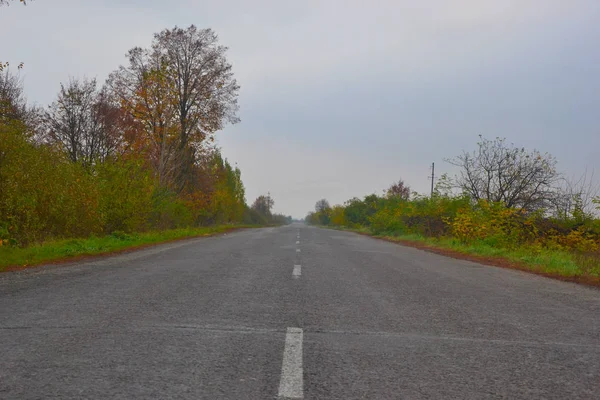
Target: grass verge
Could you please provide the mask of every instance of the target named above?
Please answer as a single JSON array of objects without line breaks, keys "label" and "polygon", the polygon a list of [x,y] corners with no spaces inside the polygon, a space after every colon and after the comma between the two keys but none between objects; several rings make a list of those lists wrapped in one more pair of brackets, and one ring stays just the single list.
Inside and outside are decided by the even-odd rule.
[{"label": "grass verge", "polygon": [[464,259],[484,264],[513,269],[529,272],[560,280],[574,282],[591,286],[600,287],[600,259],[595,255],[578,254],[566,251],[543,249],[537,249],[530,247],[524,247],[512,249],[497,248],[484,243],[465,244],[455,239],[447,238],[440,239],[423,237],[418,235],[376,235],[365,228],[358,229],[342,228],[335,228],[365,235],[459,259]]},{"label": "grass verge", "polygon": [[78,239],[71,239],[52,241],[23,248],[4,246],[0,247],[0,272],[21,269],[36,265],[72,261],[92,256],[105,255],[134,250],[158,244],[184,239],[213,235],[243,228],[250,228],[254,226],[240,225],[221,225],[217,226],[179,229],[131,234],[116,232],[107,236]]}]

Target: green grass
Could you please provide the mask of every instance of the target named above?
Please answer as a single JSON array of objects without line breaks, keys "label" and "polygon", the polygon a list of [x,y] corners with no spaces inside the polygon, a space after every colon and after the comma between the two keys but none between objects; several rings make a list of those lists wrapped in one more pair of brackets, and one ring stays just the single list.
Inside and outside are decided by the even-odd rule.
[{"label": "green grass", "polygon": [[21,266],[30,266],[80,256],[98,255],[132,249],[141,246],[171,241],[179,239],[190,238],[226,232],[238,228],[248,228],[253,226],[237,225],[221,225],[217,226],[179,229],[131,234],[116,232],[108,236],[79,239],[71,239],[52,241],[23,248],[6,246],[0,247],[0,272],[5,270],[9,267]]},{"label": "green grass", "polygon": [[554,275],[567,278],[589,278],[600,281],[600,258],[596,255],[584,255],[566,251],[534,248],[525,246],[513,249],[495,247],[488,244],[479,242],[467,244],[451,238],[444,238],[440,239],[424,237],[419,235],[375,235],[367,228],[352,229],[340,228],[344,230],[348,230],[394,241],[404,241],[427,245],[435,248],[452,250],[463,254],[481,257],[483,262],[486,259],[504,259],[516,264],[532,272]]}]

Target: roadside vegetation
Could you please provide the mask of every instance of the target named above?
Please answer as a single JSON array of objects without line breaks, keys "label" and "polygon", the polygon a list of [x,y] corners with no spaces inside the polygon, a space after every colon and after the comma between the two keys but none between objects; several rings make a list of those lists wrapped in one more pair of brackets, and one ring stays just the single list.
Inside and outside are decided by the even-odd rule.
[{"label": "roadside vegetation", "polygon": [[600,285],[600,199],[592,178],[586,175],[576,180],[568,180],[556,170],[556,162],[551,155],[530,151],[508,144],[502,139],[489,140],[482,137],[475,151],[465,153],[448,161],[458,167],[459,173],[453,177],[443,175],[430,195],[415,194],[401,179],[381,195],[371,194],[362,199],[353,198],[341,205],[331,206],[325,198],[316,203],[315,211],[307,216],[306,221],[312,224],[352,230],[429,249],[445,249],[442,253],[453,256],[469,255],[480,261],[522,269],[558,278]]},{"label": "roadside vegetation", "polygon": [[227,232],[236,229],[250,227],[243,225],[216,225],[218,226],[184,228],[168,230],[137,233],[127,233],[120,231],[116,231],[109,235],[99,237],[93,236],[81,239],[66,239],[50,241],[25,247],[5,246],[0,250],[0,272],[9,269],[19,269],[43,263],[71,260],[77,257],[91,256],[136,249],[151,245],[189,238],[208,236]]},{"label": "roadside vegetation", "polygon": [[226,124],[239,122],[237,100],[239,87],[226,56],[227,48],[219,44],[217,36],[211,29],[185,28],[167,29],[155,35],[150,48],[133,47],[128,53],[126,63],[115,70],[102,86],[95,79],[73,78],[57,86],[58,92],[54,101],[45,108],[29,106],[20,74],[23,64],[14,71],[4,60],[0,65],[0,269],[13,265],[31,264],[82,254],[97,254],[145,244],[221,231],[236,226],[257,226],[290,223],[290,217],[271,214],[274,203],[270,196],[260,196],[251,206],[247,205],[240,170],[223,157],[214,137]]}]

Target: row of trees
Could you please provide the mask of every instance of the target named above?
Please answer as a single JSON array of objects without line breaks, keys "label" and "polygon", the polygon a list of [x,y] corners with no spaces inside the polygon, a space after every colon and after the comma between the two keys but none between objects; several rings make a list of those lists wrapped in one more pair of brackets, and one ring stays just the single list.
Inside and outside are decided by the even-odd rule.
[{"label": "row of trees", "polygon": [[128,52],[128,62],[114,71],[103,86],[93,79],[73,79],[61,85],[55,101],[45,109],[28,106],[19,76],[6,68],[0,74],[0,241],[23,245],[58,237],[77,237],[123,231],[127,232],[237,222],[268,224],[285,222],[271,213],[273,199],[264,207],[261,195],[252,208],[247,206],[240,170],[224,159],[214,141],[215,134],[227,124],[239,122],[237,99],[239,88],[226,57],[226,48],[219,44],[217,35],[210,29],[192,27],[167,29],[155,35],[150,48],[135,47]]},{"label": "row of trees", "polygon": [[60,146],[71,160],[89,170],[110,158],[142,154],[154,172],[160,186],[178,193],[191,192],[199,186],[197,170],[203,159],[215,152],[214,135],[227,123],[237,123],[237,98],[239,86],[233,76],[232,69],[225,56],[226,48],[218,44],[217,35],[211,29],[198,29],[193,25],[186,29],[176,28],[156,34],[150,48],[135,47],[128,52],[128,64],[120,67],[112,73],[104,86],[99,87],[95,79],[72,80],[66,85],[62,84],[57,98],[46,111],[37,113],[40,118],[36,127],[36,140],[41,143]]},{"label": "row of trees", "polygon": [[449,161],[460,169],[458,175],[450,179],[446,174],[438,182],[432,196],[423,196],[414,192],[401,180],[393,185],[381,196],[373,194],[360,199],[354,198],[341,205],[332,206],[324,199],[318,201],[313,212],[306,217],[307,222],[314,224],[366,228],[377,234],[403,235],[412,234],[429,237],[453,237],[467,243],[481,241],[494,246],[505,247],[532,246],[536,248],[555,248],[595,253],[600,247],[600,221],[597,217],[600,207],[599,189],[586,174],[576,181],[567,181],[556,169],[556,161],[551,155],[530,151],[507,144],[503,139],[488,140],[482,138],[474,152],[467,152]]}]

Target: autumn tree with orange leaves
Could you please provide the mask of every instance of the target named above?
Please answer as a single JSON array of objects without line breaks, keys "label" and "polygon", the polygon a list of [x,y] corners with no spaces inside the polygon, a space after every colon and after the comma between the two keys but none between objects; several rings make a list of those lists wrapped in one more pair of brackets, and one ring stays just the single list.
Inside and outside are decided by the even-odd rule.
[{"label": "autumn tree with orange leaves", "polygon": [[128,52],[129,63],[111,74],[108,84],[117,100],[143,128],[133,140],[133,145],[146,151],[161,185],[180,193],[194,184],[194,167],[200,154],[213,141],[213,135],[227,123],[239,122],[237,115],[238,108],[237,99],[239,87],[232,73],[232,68],[225,55],[227,48],[218,44],[218,36],[211,29],[199,29],[192,25],[188,28],[167,29],[155,35],[152,45],[146,49],[135,47]]},{"label": "autumn tree with orange leaves", "polygon": [[149,48],[133,48],[128,53],[128,63],[112,73],[103,87],[94,80],[75,78],[61,85],[54,102],[45,109],[27,106],[21,78],[7,69],[0,73],[0,244],[23,246],[48,240],[106,234],[122,237],[126,233],[182,228],[218,224],[273,224],[288,223],[290,219],[271,214],[268,219],[247,206],[240,168],[231,165],[214,142],[215,134],[227,124],[239,122],[237,99],[239,88],[225,55],[227,49],[220,45],[214,31],[192,27],[184,29],[176,28],[158,33]]}]

